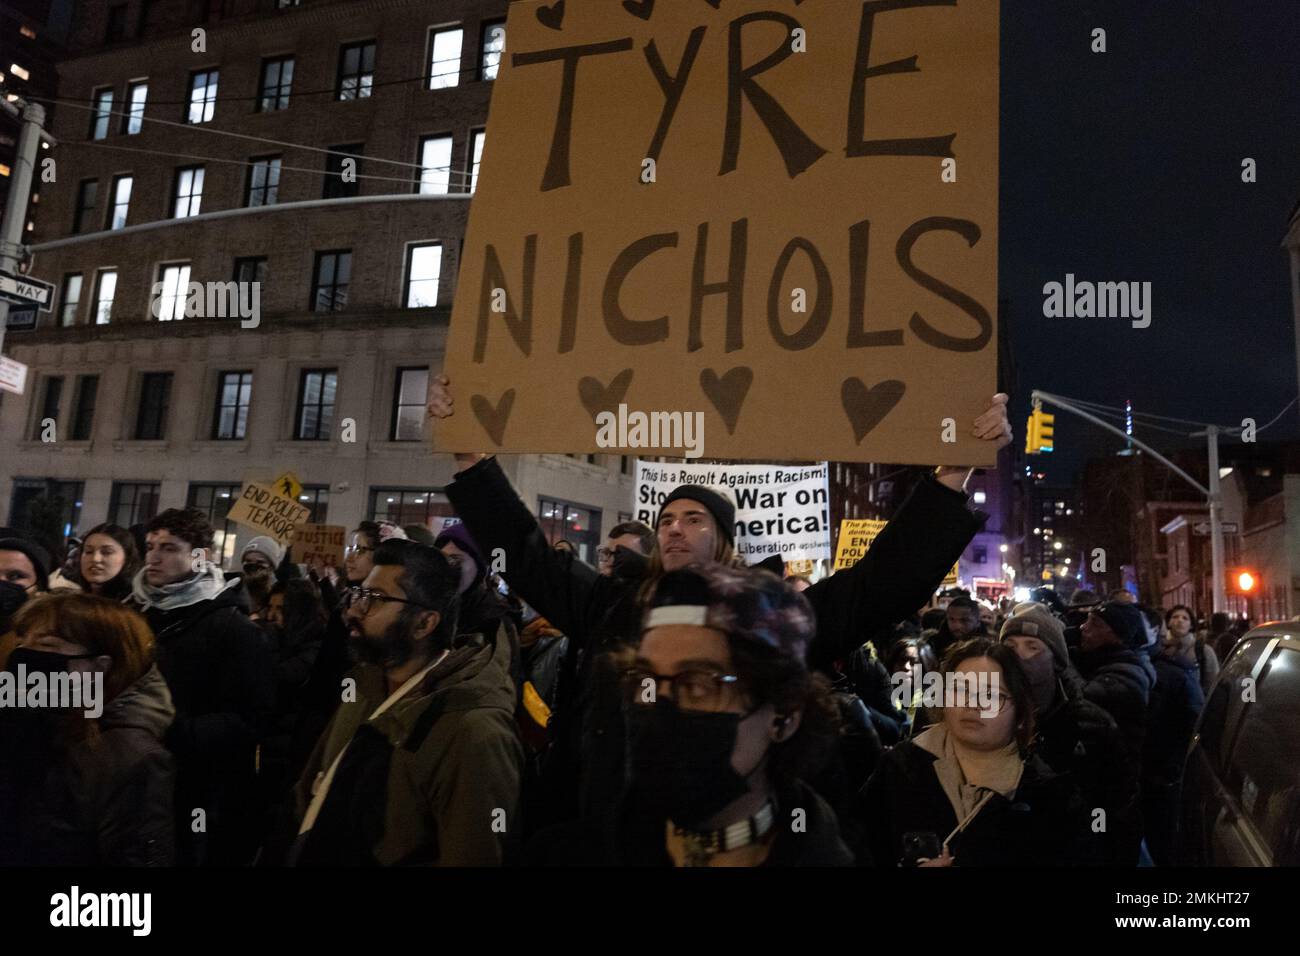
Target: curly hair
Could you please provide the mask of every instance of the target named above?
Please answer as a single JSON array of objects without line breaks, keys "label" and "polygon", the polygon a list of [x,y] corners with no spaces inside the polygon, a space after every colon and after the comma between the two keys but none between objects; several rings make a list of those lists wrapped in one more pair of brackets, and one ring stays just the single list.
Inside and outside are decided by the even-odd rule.
[{"label": "curly hair", "polygon": [[206,550],[211,548],[214,538],[214,530],[207,515],[197,508],[190,507],[183,509],[172,508],[164,510],[149,522],[146,529],[147,533],[165,530],[195,548]]}]

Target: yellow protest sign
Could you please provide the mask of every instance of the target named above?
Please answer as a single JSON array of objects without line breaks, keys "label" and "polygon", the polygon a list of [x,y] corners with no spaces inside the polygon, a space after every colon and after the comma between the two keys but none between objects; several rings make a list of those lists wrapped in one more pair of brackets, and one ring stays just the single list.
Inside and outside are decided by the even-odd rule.
[{"label": "yellow protest sign", "polygon": [[865,555],[874,539],[887,524],[885,520],[871,519],[842,519],[840,526],[835,562],[833,570],[838,571],[852,566]]},{"label": "yellow protest sign", "polygon": [[[995,446],[970,436],[966,424],[986,408],[995,384],[998,241],[999,4],[996,0],[871,3],[846,0],[760,0],[559,3],[518,0],[509,9],[509,45],[493,85],[491,117],[459,269],[444,368],[462,411],[438,425],[435,440],[446,451],[639,453],[753,460],[835,460],[992,465]],[[948,418],[959,423],[952,441],[939,437]]]},{"label": "yellow protest sign", "polygon": [[282,493],[278,488],[251,482],[242,489],[239,499],[230,509],[227,518],[255,530],[257,534],[269,535],[284,545],[291,543],[296,527],[304,522],[310,513],[310,509],[296,501],[294,497]]}]

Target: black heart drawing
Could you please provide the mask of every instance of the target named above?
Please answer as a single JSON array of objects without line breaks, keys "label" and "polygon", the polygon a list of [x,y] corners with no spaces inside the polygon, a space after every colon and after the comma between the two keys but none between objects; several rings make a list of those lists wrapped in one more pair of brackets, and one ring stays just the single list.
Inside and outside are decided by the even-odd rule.
[{"label": "black heart drawing", "polygon": [[749,367],[735,367],[720,377],[713,369],[706,369],[701,372],[700,383],[704,392],[723,419],[729,434],[733,434],[745,399],[755,376]]},{"label": "black heart drawing", "polygon": [[885,380],[869,389],[855,376],[844,381],[841,390],[841,401],[853,429],[856,443],[860,443],[863,437],[873,430],[898,403],[905,394],[906,385],[900,380]]},{"label": "black heart drawing", "polygon": [[476,394],[471,397],[471,407],[476,417],[494,443],[499,446],[502,444],[505,431],[515,398],[515,389],[511,388],[504,393],[495,409],[485,396]]},{"label": "black heart drawing", "polygon": [[565,0],[557,0],[557,2],[548,7],[543,5],[536,10],[536,16],[543,25],[554,30],[560,31],[564,15]]},{"label": "black heart drawing", "polygon": [[655,0],[624,0],[622,5],[627,12],[643,20],[649,21],[653,11]]},{"label": "black heart drawing", "polygon": [[613,378],[608,386],[603,385],[598,379],[588,376],[582,378],[578,385],[580,399],[594,420],[599,412],[604,411],[614,412],[623,400],[633,376],[633,370],[629,368],[623,370]]}]

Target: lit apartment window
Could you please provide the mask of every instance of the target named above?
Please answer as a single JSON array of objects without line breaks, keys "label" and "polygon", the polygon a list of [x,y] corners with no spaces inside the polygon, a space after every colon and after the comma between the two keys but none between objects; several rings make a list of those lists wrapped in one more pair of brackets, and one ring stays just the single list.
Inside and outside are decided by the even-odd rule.
[{"label": "lit apartment window", "polygon": [[407,255],[405,293],[404,300],[406,308],[434,307],[437,303],[442,249],[441,243],[429,242],[409,245]]},{"label": "lit apartment window", "polygon": [[95,91],[93,96],[94,104],[94,111],[92,115],[91,138],[95,140],[101,140],[107,138],[113,106],[113,89],[109,87]]},{"label": "lit apartment window", "polygon": [[129,175],[121,175],[114,178],[111,199],[108,229],[115,230],[123,228],[127,222],[128,210],[133,184],[133,177]]},{"label": "lit apartment window", "polygon": [[71,440],[82,441],[91,439],[99,379],[99,375],[84,375],[78,377],[71,436]]},{"label": "lit apartment window", "polygon": [[450,168],[452,153],[452,137],[447,135],[421,137],[420,146],[420,169],[419,194],[445,194],[449,192]]},{"label": "lit apartment window", "polygon": [[98,276],[95,303],[95,325],[106,325],[110,322],[118,272],[114,269],[106,269],[100,271]]},{"label": "lit apartment window", "polygon": [[248,415],[251,402],[251,393],[253,373],[246,371],[221,373],[214,419],[213,438],[220,440],[238,440],[246,437]]},{"label": "lit apartment window", "polygon": [[485,130],[480,129],[472,131],[470,146],[470,175],[469,192],[475,192],[481,163],[485,137]]},{"label": "lit apartment window", "polygon": [[311,310],[317,312],[340,311],[346,307],[350,280],[351,258],[351,250],[337,250],[317,253],[314,272],[312,299],[310,305]]},{"label": "lit apartment window", "polygon": [[127,112],[124,118],[124,132],[131,135],[140,133],[143,127],[144,114],[148,92],[148,86],[147,81],[136,81],[127,85]]},{"label": "lit apartment window", "polygon": [[83,232],[87,224],[94,222],[94,214],[97,203],[97,196],[98,180],[82,180],[79,185],[76,209],[74,215],[73,233]]},{"label": "lit apartment window", "polygon": [[162,285],[157,306],[157,316],[159,321],[179,321],[185,318],[185,307],[190,277],[190,263],[178,263],[159,267],[159,279]]},{"label": "lit apartment window", "polygon": [[430,58],[429,89],[449,88],[458,85],[463,38],[463,31],[459,26],[435,29],[431,31],[430,44]]},{"label": "lit apartment window", "polygon": [[266,112],[284,109],[288,107],[294,67],[294,57],[282,57],[264,61],[262,69],[261,90],[258,106],[260,111]]},{"label": "lit apartment window", "polygon": [[198,166],[177,168],[174,191],[173,218],[183,218],[199,215],[201,206],[204,178],[204,167]]},{"label": "lit apartment window", "polygon": [[341,50],[336,88],[338,101],[366,98],[371,95],[374,78],[375,50],[375,43],[371,41],[343,46]]},{"label": "lit apartment window", "polygon": [[60,325],[66,327],[75,325],[79,308],[83,282],[83,276],[79,273],[65,274],[60,301]]},{"label": "lit apartment window", "polygon": [[213,118],[218,85],[218,70],[206,70],[191,74],[186,115],[186,122],[192,124],[208,122]]},{"label": "lit apartment window", "polygon": [[428,367],[399,368],[397,372],[393,408],[391,439],[395,441],[421,441],[428,387]]},{"label": "lit apartment window", "polygon": [[337,369],[303,370],[301,376],[296,421],[295,438],[299,440],[328,440],[332,431],[337,385]]},{"label": "lit apartment window", "polygon": [[276,156],[252,160],[249,172],[246,201],[246,206],[253,207],[276,204],[281,165],[281,157]]},{"label": "lit apartment window", "polygon": [[[329,151],[326,155],[326,174],[324,178],[323,199],[355,197],[359,194],[359,178],[361,174],[361,160],[364,144],[349,144],[329,147]],[[350,175],[345,175],[350,169]]]},{"label": "lit apartment window", "polygon": [[505,20],[485,22],[482,26],[480,69],[480,80],[494,80],[497,76],[500,62],[505,46]]},{"label": "lit apartment window", "polygon": [[140,399],[136,421],[135,440],[161,440],[164,436],[171,389],[172,373],[146,373],[142,376]]}]

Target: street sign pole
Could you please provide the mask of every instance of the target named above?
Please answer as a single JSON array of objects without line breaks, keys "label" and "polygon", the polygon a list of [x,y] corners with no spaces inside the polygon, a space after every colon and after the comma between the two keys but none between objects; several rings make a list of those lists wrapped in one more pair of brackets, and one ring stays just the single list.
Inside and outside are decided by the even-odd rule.
[{"label": "street sign pole", "polygon": [[[23,247],[22,241],[26,218],[26,212],[45,120],[45,109],[37,103],[28,102],[23,105],[21,129],[12,171],[12,178],[0,224],[0,271],[18,275]],[[0,355],[2,355],[10,305],[7,300],[0,298]]]}]

